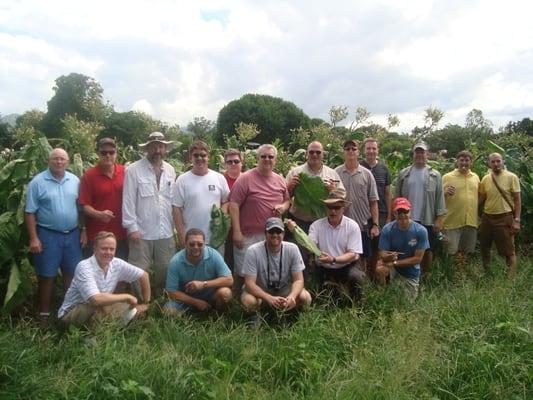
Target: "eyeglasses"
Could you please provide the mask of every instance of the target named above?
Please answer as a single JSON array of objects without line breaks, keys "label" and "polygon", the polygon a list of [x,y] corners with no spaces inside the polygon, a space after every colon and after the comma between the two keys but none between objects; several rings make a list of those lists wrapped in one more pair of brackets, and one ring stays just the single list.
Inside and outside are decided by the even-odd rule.
[{"label": "eyeglasses", "polygon": [[199,247],[197,248],[202,248],[204,245],[204,243],[200,242],[191,242],[187,243],[187,246],[192,248]]},{"label": "eyeglasses", "polygon": [[279,235],[283,233],[284,232],[280,229],[278,228],[274,228],[266,232],[269,234],[272,235]]},{"label": "eyeglasses", "polygon": [[196,158],[207,158],[208,156],[208,154],[206,153],[193,153],[193,157]]},{"label": "eyeglasses", "polygon": [[322,153],[322,151],[318,150],[310,150],[307,152],[311,155],[321,155]]},{"label": "eyeglasses", "polygon": [[241,160],[237,159],[232,159],[234,160],[226,160],[225,163],[230,165],[232,164],[237,165],[241,163]]},{"label": "eyeglasses", "polygon": [[114,150],[110,150],[106,151],[104,150],[100,150],[99,153],[100,155],[104,156],[108,155],[112,155],[116,154],[116,151]]},{"label": "eyeglasses", "polygon": [[266,159],[268,158],[270,160],[274,159],[276,157],[273,155],[269,155],[264,154],[260,155],[261,160],[262,159]]},{"label": "eyeglasses", "polygon": [[327,208],[331,210],[338,210],[342,208],[344,206],[338,205],[328,205]]},{"label": "eyeglasses", "polygon": [[349,146],[351,147],[344,147],[344,151],[352,151],[354,152],[358,150],[358,148],[353,146]]}]

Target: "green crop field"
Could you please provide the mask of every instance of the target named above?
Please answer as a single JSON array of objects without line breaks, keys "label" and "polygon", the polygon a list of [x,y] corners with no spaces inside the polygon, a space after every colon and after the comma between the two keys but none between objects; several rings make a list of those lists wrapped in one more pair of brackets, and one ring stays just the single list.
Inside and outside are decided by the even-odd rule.
[{"label": "green crop field", "polygon": [[368,287],[362,307],[337,307],[322,300],[297,318],[271,318],[256,330],[248,328],[238,306],[228,315],[219,317],[168,319],[161,316],[155,306],[147,319],[136,322],[125,329],[117,325],[98,325],[90,333],[78,330],[42,329],[32,319],[2,320],[0,327],[0,399],[223,399],[227,398],[278,399],[533,399],[533,345],[531,289],[533,263],[523,256],[519,263],[519,275],[513,283],[505,277],[502,264],[495,264],[490,274],[482,274],[477,263],[473,263],[471,273],[462,278],[454,277],[451,263],[437,263],[432,279],[423,289],[421,296],[415,304],[405,303],[394,289],[384,290]]}]

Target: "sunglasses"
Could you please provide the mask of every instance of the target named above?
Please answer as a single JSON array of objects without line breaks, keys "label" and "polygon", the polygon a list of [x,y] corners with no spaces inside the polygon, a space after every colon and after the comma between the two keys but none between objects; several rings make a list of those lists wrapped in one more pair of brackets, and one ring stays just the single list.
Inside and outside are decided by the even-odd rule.
[{"label": "sunglasses", "polygon": [[311,155],[321,155],[322,153],[322,151],[318,150],[310,150],[307,152]]},{"label": "sunglasses", "polygon": [[204,243],[200,242],[191,242],[187,244],[188,247],[195,248],[195,247],[202,248],[204,245]]},{"label": "sunglasses", "polygon": [[274,228],[266,232],[269,234],[272,235],[279,235],[283,233],[284,232],[280,229],[278,228]]},{"label": "sunglasses", "polygon": [[411,211],[404,209],[397,209],[396,212],[398,214],[407,214]]},{"label": "sunglasses", "polygon": [[342,208],[342,206],[340,205],[328,205],[327,208],[331,210],[338,210]]},{"label": "sunglasses", "polygon": [[354,152],[358,150],[358,148],[356,147],[351,146],[349,147],[344,147],[344,151],[352,151]]},{"label": "sunglasses", "polygon": [[116,154],[116,151],[114,150],[110,150],[106,151],[104,150],[100,150],[99,153],[100,155],[104,156],[108,155],[112,155]]},{"label": "sunglasses", "polygon": [[226,160],[225,163],[230,165],[232,164],[237,165],[241,163],[241,160],[237,159],[233,159],[235,160]]},{"label": "sunglasses", "polygon": [[262,159],[266,159],[268,158],[270,160],[274,159],[276,157],[273,155],[267,155],[264,154],[260,155],[261,160]]},{"label": "sunglasses", "polygon": [[207,158],[208,156],[208,154],[204,153],[193,153],[193,157],[196,158]]}]

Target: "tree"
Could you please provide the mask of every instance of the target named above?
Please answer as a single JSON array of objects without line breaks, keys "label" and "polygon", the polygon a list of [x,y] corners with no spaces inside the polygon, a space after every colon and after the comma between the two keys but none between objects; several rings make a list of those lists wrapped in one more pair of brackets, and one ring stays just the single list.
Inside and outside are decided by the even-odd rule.
[{"label": "tree", "polygon": [[470,145],[469,133],[467,129],[455,124],[448,124],[443,128],[430,133],[426,137],[426,141],[433,153],[442,150],[446,150],[448,156],[453,157],[460,151],[467,149],[469,149]]},{"label": "tree", "polygon": [[2,122],[1,118],[1,114],[0,117],[0,149],[2,148],[11,147],[13,143],[13,138],[11,133],[11,129],[8,123],[6,122]]},{"label": "tree", "polygon": [[207,119],[204,117],[195,117],[193,121],[188,124],[186,130],[194,135],[195,138],[200,139],[205,139],[209,136],[213,134],[215,130],[215,122]]},{"label": "tree", "polygon": [[521,121],[509,122],[503,130],[504,133],[509,134],[516,132],[525,134],[529,136],[533,136],[533,121],[529,118],[523,118]]},{"label": "tree", "polygon": [[163,131],[164,127],[163,123],[142,112],[134,111],[120,113],[112,111],[104,122],[104,128],[102,132],[102,136],[108,136],[120,141],[125,145],[131,145],[135,147],[140,143],[145,143],[149,133],[156,131]]},{"label": "tree", "polygon": [[246,94],[237,100],[233,100],[220,110],[217,121],[217,139],[221,144],[224,140],[224,135],[235,135],[237,127],[239,123],[256,124],[260,133],[256,139],[261,143],[272,143],[276,138],[280,138],[286,145],[289,142],[291,129],[296,129],[300,127],[307,128],[311,127],[311,120],[306,114],[293,103],[282,99],[266,95]]},{"label": "tree", "polygon": [[49,137],[58,137],[61,131],[63,126],[61,122],[66,115],[73,115],[80,121],[102,123],[111,110],[110,106],[103,103],[103,90],[100,84],[93,78],[77,73],[61,76],[56,79],[54,88],[55,94],[48,102],[48,110],[41,126],[42,131]]}]

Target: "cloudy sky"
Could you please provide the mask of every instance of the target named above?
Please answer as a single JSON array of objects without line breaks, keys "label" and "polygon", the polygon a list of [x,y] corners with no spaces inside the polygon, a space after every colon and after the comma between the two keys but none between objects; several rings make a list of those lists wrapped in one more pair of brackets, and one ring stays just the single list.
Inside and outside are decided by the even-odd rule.
[{"label": "cloudy sky", "polygon": [[423,110],[429,106],[438,107],[446,113],[442,123],[463,123],[468,111],[478,107],[498,128],[510,121],[533,116],[533,1],[415,0],[339,0],[249,1],[243,0],[206,1],[136,0],[46,1],[0,0],[0,114],[5,115],[35,108],[45,111],[56,78],[73,71],[94,77],[104,87],[104,97],[119,111],[142,110],[159,119],[184,126],[197,115],[215,120],[221,107],[246,93],[268,94],[292,101],[310,116],[327,119],[331,105],[347,105],[353,114],[357,106],[365,106],[372,114],[372,121],[384,124],[388,113],[399,115],[402,131],[423,124]]}]

